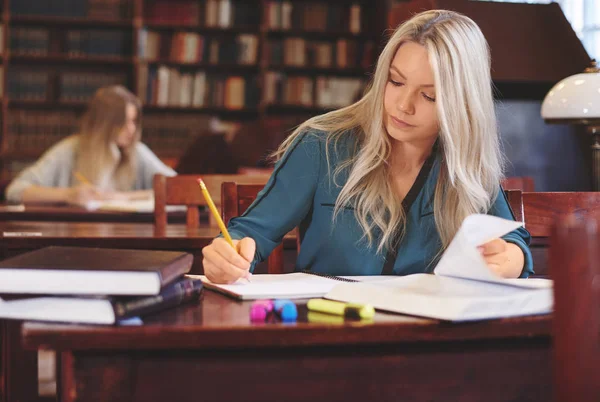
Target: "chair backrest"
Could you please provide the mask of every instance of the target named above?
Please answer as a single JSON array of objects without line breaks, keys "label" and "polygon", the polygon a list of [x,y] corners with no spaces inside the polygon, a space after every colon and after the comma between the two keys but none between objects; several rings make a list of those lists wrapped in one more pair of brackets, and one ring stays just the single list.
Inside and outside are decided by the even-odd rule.
[{"label": "chair backrest", "polygon": [[[232,218],[243,214],[256,198],[258,194],[265,185],[247,184],[241,184],[233,182],[222,182],[221,200],[222,210],[221,210],[223,221],[227,225]],[[268,258],[268,274],[274,274],[284,273],[283,243],[281,243],[271,253]]]},{"label": "chair backrest", "polygon": [[551,233],[552,227],[556,220],[572,214],[578,215],[583,219],[594,215],[600,211],[600,192],[522,192],[518,190],[506,190],[506,195],[517,220],[522,221],[532,237],[532,243],[530,247],[533,257],[536,276],[548,276],[550,267],[548,261],[548,239]]},{"label": "chair backrest", "polygon": [[565,402],[569,401],[586,402],[598,401],[600,394],[600,383],[599,379],[600,367],[600,216],[595,214],[584,219],[575,219],[574,216],[558,219],[551,236],[550,255],[551,272],[554,283],[553,350],[554,391],[556,402]]},{"label": "chair backrest", "polygon": [[571,214],[575,214],[584,218],[592,215],[596,213],[600,210],[600,192],[522,192],[523,215],[525,226],[533,237],[550,237],[552,226],[557,219]]},{"label": "chair backrest", "polygon": [[[202,193],[199,188],[197,180],[202,178],[217,208],[220,209],[221,191],[221,183],[225,181],[233,181],[245,183],[262,183],[263,186],[267,181],[270,175],[244,175],[233,174],[229,175],[180,175],[172,177],[168,177],[161,175],[155,175],[153,185],[154,189],[155,203],[154,215],[155,221],[155,227],[158,231],[162,231],[166,230],[167,220],[166,205],[183,205],[187,206],[187,216],[186,221],[187,227],[192,228],[198,227],[199,223],[199,217],[198,206],[203,206],[207,205]],[[213,226],[214,222],[211,215],[209,215],[209,220]]]},{"label": "chair backrest", "polygon": [[532,177],[525,176],[521,177],[513,176],[515,177],[507,177],[502,181],[501,185],[504,190],[520,190],[526,192],[531,192],[535,191],[534,181]]}]

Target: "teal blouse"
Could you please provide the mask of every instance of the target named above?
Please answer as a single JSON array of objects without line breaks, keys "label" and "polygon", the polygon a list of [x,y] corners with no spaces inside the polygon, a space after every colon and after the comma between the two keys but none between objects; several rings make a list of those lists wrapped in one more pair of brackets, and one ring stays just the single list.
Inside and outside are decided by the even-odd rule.
[{"label": "teal blouse", "polygon": [[[363,236],[363,232],[355,217],[353,207],[347,207],[332,221],[335,202],[347,178],[347,172],[337,176],[334,184],[333,173],[338,161],[345,159],[354,147],[354,141],[352,135],[347,135],[335,145],[328,143],[331,165],[329,169],[326,158],[326,133],[312,130],[299,136],[276,166],[267,184],[243,215],[231,220],[228,227],[231,236],[235,239],[250,237],[255,240],[257,247],[252,267],[258,262],[265,260],[271,252],[282,240],[283,236],[296,227],[300,229],[301,248],[296,263],[296,271],[308,270],[329,275],[373,275],[390,274],[403,275],[427,272],[432,272],[440,256],[441,241],[435,225],[433,210],[433,195],[439,172],[439,154],[435,150],[426,162],[404,201],[404,208],[408,210],[405,233],[396,249],[377,253],[377,238],[370,246]],[[518,245],[524,251],[525,261],[521,277],[527,277],[533,273],[531,253],[529,249],[530,235],[523,227],[504,236],[504,240]],[[487,214],[514,220],[514,216],[502,190]]]}]

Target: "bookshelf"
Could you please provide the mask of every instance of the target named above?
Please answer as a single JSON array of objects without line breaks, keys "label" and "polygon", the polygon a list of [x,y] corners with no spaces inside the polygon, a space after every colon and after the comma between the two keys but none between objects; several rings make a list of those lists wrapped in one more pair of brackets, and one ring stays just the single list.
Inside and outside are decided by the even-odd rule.
[{"label": "bookshelf", "polygon": [[330,0],[326,3],[316,0],[53,0],[0,0],[2,13],[0,35],[0,95],[2,100],[0,134],[0,156],[3,180],[9,179],[54,143],[76,131],[78,119],[97,87],[114,84],[124,84],[142,99],[144,106],[144,140],[163,160],[176,160],[196,136],[206,129],[207,116],[217,116],[223,120],[240,122],[269,120],[298,122],[308,117],[351,103],[361,94],[382,43],[387,11],[384,0]]}]

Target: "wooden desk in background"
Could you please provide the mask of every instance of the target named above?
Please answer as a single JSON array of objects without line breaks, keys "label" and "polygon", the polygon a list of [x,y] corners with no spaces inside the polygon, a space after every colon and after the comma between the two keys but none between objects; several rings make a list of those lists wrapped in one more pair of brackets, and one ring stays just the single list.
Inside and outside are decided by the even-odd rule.
[{"label": "wooden desk in background", "polygon": [[[98,210],[90,211],[83,208],[68,206],[34,206],[12,205],[0,205],[0,221],[51,221],[74,222],[111,222],[134,223],[150,223],[154,222],[154,216],[153,212],[134,212],[118,211]],[[178,223],[185,223],[185,211],[168,212],[169,222]],[[208,222],[208,213],[200,213],[201,221]]]},{"label": "wooden desk in background", "polygon": [[147,318],[143,327],[98,327],[31,323],[24,323],[22,330],[23,346],[30,349],[49,348],[62,352],[62,401],[233,401],[339,401],[349,399],[387,401],[459,400],[464,401],[551,401],[551,316],[541,316],[458,324],[443,324],[435,321],[377,313],[373,324],[351,323],[329,325],[306,322],[306,310],[301,307],[299,324],[250,324],[249,319],[249,302],[240,303],[206,290],[199,304],[184,306]]}]

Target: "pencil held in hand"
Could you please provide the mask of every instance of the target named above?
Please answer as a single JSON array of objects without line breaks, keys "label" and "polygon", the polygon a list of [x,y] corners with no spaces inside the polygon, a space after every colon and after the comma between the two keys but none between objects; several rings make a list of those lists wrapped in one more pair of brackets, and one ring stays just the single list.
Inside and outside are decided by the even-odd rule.
[{"label": "pencil held in hand", "polygon": [[75,178],[82,184],[87,185],[92,185],[90,181],[86,179],[86,177],[78,171],[75,171],[74,174]]},{"label": "pencil held in hand", "polygon": [[205,184],[202,179],[198,179],[198,183],[202,191],[204,197],[213,215],[217,222],[218,226],[222,233],[226,241],[235,249],[236,248],[230,235],[228,232],[226,227],[207,189]]}]

